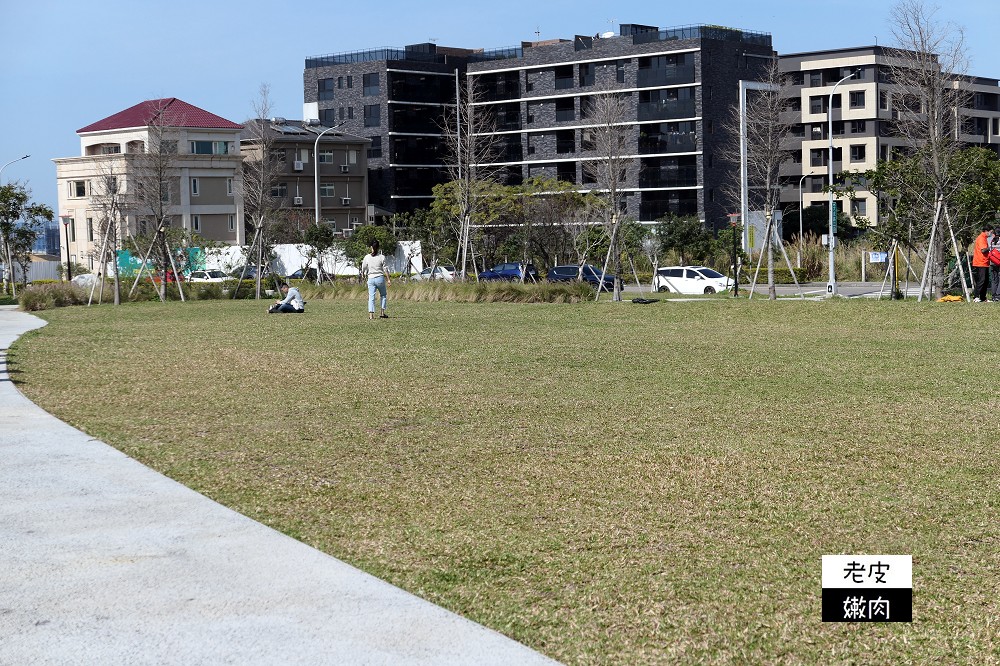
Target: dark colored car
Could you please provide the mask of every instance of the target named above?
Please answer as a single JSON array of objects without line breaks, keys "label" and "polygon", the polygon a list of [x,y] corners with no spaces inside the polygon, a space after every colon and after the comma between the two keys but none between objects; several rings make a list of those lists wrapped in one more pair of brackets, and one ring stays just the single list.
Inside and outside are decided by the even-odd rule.
[{"label": "dark colored car", "polygon": [[287,276],[290,279],[303,279],[311,281],[315,281],[317,278],[317,272],[315,268],[310,268],[306,269],[300,269]]},{"label": "dark colored car", "polygon": [[[520,281],[522,276],[524,264],[515,262],[498,264],[491,269],[478,274],[481,281],[493,281],[497,280],[514,281]],[[539,277],[538,271],[534,265],[529,263],[527,265],[527,274],[525,274],[525,282],[536,282]]]},{"label": "dark colored car", "polygon": [[[585,264],[582,269],[582,275],[580,272],[580,267],[576,265],[566,265],[553,267],[547,274],[547,278],[549,282],[561,282],[576,281],[579,277],[596,288],[601,282],[601,269],[589,264]],[[604,276],[603,290],[609,291],[613,290],[616,277],[609,273]]]}]

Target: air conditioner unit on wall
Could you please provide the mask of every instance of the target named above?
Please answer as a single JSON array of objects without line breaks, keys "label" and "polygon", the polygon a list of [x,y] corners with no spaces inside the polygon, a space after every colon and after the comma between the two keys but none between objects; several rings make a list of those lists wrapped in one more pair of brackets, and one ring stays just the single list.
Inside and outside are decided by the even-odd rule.
[{"label": "air conditioner unit on wall", "polygon": [[349,173],[350,170],[350,166],[345,164],[340,166],[340,169],[342,173]]},{"label": "air conditioner unit on wall", "polygon": [[296,171],[303,171],[304,165],[302,161],[294,161],[293,164],[293,170]]},{"label": "air conditioner unit on wall", "polygon": [[347,206],[351,205],[351,198],[346,197],[341,199],[342,205]]},{"label": "air conditioner unit on wall", "polygon": [[293,205],[299,206],[303,205],[303,197],[299,196],[295,196],[297,197],[293,197]]},{"label": "air conditioner unit on wall", "polygon": [[343,231],[343,235],[346,239],[352,235],[353,231],[352,229],[346,229],[346,227]]}]

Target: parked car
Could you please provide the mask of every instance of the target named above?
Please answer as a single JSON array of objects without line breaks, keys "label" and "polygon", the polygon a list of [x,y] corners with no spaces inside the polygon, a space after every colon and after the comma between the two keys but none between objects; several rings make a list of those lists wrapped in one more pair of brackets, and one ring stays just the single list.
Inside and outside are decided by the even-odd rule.
[{"label": "parked car", "polygon": [[434,267],[433,275],[431,267],[427,267],[418,273],[412,274],[411,279],[419,281],[426,280],[438,280],[453,281],[455,276],[455,266],[439,266]]},{"label": "parked car", "polygon": [[315,268],[310,268],[306,269],[300,269],[288,275],[288,279],[303,279],[311,281],[315,281],[317,278],[317,272]]},{"label": "parked car", "polygon": [[[523,273],[526,282],[536,282],[539,277],[537,269],[533,264],[525,264],[514,262],[498,264],[489,270],[484,271],[479,274],[480,281],[494,281],[498,280],[515,281],[520,281]],[[527,271],[525,274],[525,265]]]},{"label": "parked car", "polygon": [[[601,283],[601,269],[589,264],[585,264],[582,268],[582,274],[580,267],[575,265],[565,265],[553,267],[547,274],[547,280],[550,282],[564,282],[575,281],[579,278],[597,288]],[[602,289],[606,291],[613,291],[616,276],[609,273],[604,276],[604,280]]]},{"label": "parked car", "polygon": [[[240,266],[229,273],[231,277],[239,279],[242,273],[244,279],[256,279],[257,273],[257,266],[253,265],[246,266],[244,273],[244,267]],[[268,272],[265,267],[264,274],[265,276]]]},{"label": "parked car", "polygon": [[197,270],[191,272],[187,279],[193,283],[219,283],[229,279],[225,272],[218,270]]},{"label": "parked car", "polygon": [[673,266],[658,269],[653,279],[653,288],[658,292],[664,293],[669,292],[683,294],[712,294],[730,289],[732,285],[730,278],[710,268],[702,266]]}]

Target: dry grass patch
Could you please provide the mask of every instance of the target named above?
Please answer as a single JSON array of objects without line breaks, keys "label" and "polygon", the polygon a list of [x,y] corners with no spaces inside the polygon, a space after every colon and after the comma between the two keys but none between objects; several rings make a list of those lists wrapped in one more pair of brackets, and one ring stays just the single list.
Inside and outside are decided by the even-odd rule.
[{"label": "dry grass patch", "polygon": [[[984,408],[988,374],[1000,355],[980,342],[996,314],[982,308],[887,302],[783,303],[750,302],[546,305],[397,302],[391,319],[369,323],[359,301],[313,301],[302,317],[264,316],[262,303],[223,301],[46,311],[50,325],[23,338],[11,353],[20,387],[47,410],[222,503],[568,663],[996,663],[999,564],[997,426]],[[838,626],[820,623],[820,555],[831,553],[885,553],[914,555],[914,624]]]}]

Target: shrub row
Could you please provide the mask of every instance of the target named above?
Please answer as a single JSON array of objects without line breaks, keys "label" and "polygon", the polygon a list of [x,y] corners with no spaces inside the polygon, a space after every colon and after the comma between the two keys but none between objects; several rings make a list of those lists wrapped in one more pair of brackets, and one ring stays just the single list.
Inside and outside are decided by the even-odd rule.
[{"label": "shrub row", "polygon": [[[793,284],[792,272],[786,267],[773,268],[775,284]],[[749,284],[753,277],[756,267],[756,263],[752,266],[744,264],[741,271],[741,282],[745,284]],[[799,283],[805,282],[807,277],[807,270],[804,268],[795,268],[794,271],[795,276]],[[767,271],[766,266],[762,265],[758,277],[758,284],[766,284],[767,280]]]},{"label": "shrub row", "polygon": [[[393,283],[389,290],[389,299],[425,302],[447,301],[452,302],[573,303],[594,298],[594,290],[589,284],[580,282],[524,284],[509,282],[464,283],[460,282],[433,281],[425,282]],[[355,300],[366,300],[368,296],[367,286],[359,284],[355,281],[339,281],[332,284],[317,285],[310,283],[300,284],[299,289],[306,300],[325,300],[332,299]]]},{"label": "shrub row", "polygon": [[19,297],[19,306],[26,311],[36,311],[59,307],[86,303],[87,296],[82,289],[69,283],[57,283],[33,285],[22,291]]}]

